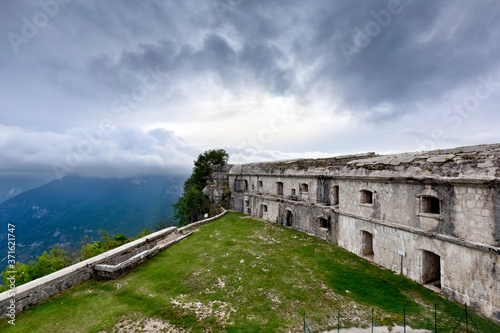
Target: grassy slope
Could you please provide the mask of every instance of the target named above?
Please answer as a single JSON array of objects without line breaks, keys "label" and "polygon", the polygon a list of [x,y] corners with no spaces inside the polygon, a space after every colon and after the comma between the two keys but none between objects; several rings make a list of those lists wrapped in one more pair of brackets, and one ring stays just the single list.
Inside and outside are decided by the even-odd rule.
[{"label": "grassy slope", "polygon": [[429,327],[433,314],[423,309],[433,309],[433,303],[438,302],[452,308],[456,306],[417,284],[386,270],[382,270],[330,243],[280,226],[244,218],[242,214],[230,213],[221,219],[202,227],[190,237],[167,250],[125,276],[116,280],[100,282],[89,281],[18,315],[15,328],[0,321],[0,332],[96,332],[100,330],[110,331],[119,322],[147,317],[159,318],[179,327],[187,328],[194,332],[253,332],[300,331],[303,314],[307,314],[308,321],[315,329],[332,327],[337,321],[336,310],[342,311],[342,325],[367,325],[371,307],[375,307],[377,320],[387,323],[402,323],[401,311],[404,304],[411,310],[406,319],[414,326]]}]

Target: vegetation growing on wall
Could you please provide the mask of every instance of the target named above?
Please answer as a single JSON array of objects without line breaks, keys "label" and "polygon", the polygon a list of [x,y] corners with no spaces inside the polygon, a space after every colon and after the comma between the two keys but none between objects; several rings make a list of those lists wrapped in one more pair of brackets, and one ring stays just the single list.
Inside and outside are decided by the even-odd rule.
[{"label": "vegetation growing on wall", "polygon": [[184,184],[184,190],[182,195],[174,206],[174,217],[178,222],[178,226],[183,226],[196,221],[202,219],[204,214],[209,213],[211,210],[208,200],[202,192],[206,184],[206,181],[210,174],[213,166],[226,164],[228,160],[229,156],[224,149],[217,149],[213,150],[209,150],[199,155],[197,159],[194,163],[193,171],[191,175]]}]

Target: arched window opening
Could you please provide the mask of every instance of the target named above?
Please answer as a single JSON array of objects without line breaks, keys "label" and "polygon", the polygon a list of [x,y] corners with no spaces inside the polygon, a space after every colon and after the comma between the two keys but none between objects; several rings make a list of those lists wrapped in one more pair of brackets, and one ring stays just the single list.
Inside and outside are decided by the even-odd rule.
[{"label": "arched window opening", "polygon": [[373,235],[370,233],[366,231],[362,231],[362,255],[368,256],[374,254],[373,249]]}]

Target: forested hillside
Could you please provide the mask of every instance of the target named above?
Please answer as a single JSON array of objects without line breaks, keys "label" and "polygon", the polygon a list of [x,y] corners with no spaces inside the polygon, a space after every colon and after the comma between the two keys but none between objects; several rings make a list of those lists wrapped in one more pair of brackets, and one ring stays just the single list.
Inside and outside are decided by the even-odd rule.
[{"label": "forested hillside", "polygon": [[[0,238],[4,239],[7,234],[7,223],[15,224],[16,250],[16,261],[26,262],[55,245],[71,250],[79,249],[83,241],[91,241],[100,239],[99,229],[103,229],[112,234],[120,233],[131,237],[139,233],[148,225],[153,226],[161,220],[171,221],[173,210],[172,204],[176,202],[182,192],[182,185],[186,177],[157,176],[128,179],[107,179],[70,176],[49,183],[38,188],[24,192],[0,204],[0,225],[5,226],[4,230],[0,230]],[[1,261],[1,270],[5,265],[5,260]]]}]

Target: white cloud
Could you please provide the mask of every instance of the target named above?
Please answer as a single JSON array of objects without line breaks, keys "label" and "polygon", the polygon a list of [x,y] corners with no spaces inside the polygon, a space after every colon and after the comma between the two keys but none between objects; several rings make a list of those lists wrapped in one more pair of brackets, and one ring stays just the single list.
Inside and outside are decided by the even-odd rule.
[{"label": "white cloud", "polygon": [[0,166],[0,175],[12,174],[35,173],[45,174],[53,173],[56,178],[69,174],[77,174],[85,176],[108,177],[130,177],[139,175],[162,174],[187,174],[192,166],[193,157],[202,152],[200,148],[189,145],[171,132],[160,128],[145,132],[137,127],[113,127],[103,131],[99,129],[72,129],[64,133],[42,132],[28,132],[16,127],[0,125],[0,150],[2,154],[2,162]]}]

